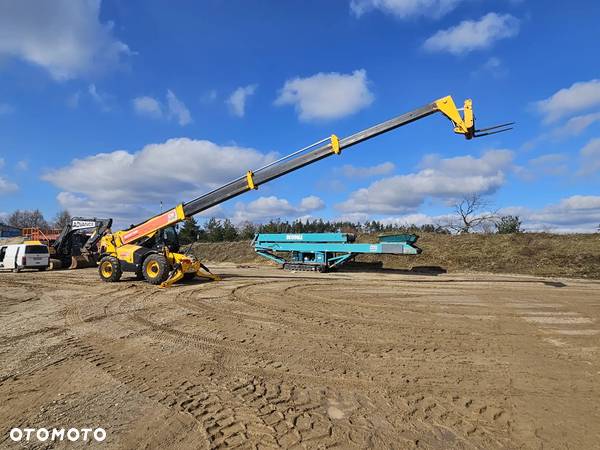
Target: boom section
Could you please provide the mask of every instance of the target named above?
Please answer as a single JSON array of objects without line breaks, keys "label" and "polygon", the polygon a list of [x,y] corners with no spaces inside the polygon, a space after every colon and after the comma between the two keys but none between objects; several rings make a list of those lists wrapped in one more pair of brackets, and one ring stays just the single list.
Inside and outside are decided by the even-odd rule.
[{"label": "boom section", "polygon": [[[246,174],[189,202],[177,206],[129,229],[118,233],[118,238],[122,244],[128,244],[149,236],[162,229],[180,222],[185,219],[256,188],[260,185],[275,179],[332,155],[339,154],[345,149],[382,134],[439,112],[448,118],[454,126],[454,132],[463,135],[467,140],[476,137],[479,130],[475,130],[471,99],[465,100],[463,108],[458,109],[451,96],[446,96],[426,105],[341,139],[334,135],[295,152],[254,171],[249,170]],[[505,124],[491,129],[501,128],[511,124]],[[495,132],[507,131],[506,128]]]},{"label": "boom section", "polygon": [[122,244],[127,244],[132,243],[139,239],[150,236],[157,231],[180,222],[184,220],[186,216],[183,211],[182,205],[179,205],[174,208],[158,215],[142,223],[127,230],[118,233],[118,236]]},{"label": "boom section", "polygon": [[328,140],[329,142],[314,149],[290,158],[281,160],[276,164],[268,165],[235,180],[183,205],[183,209],[186,217],[196,214],[249,191],[253,188],[325,158],[338,153],[342,150],[430,115],[439,112],[438,101],[424,106],[339,140],[337,145],[334,139]]}]

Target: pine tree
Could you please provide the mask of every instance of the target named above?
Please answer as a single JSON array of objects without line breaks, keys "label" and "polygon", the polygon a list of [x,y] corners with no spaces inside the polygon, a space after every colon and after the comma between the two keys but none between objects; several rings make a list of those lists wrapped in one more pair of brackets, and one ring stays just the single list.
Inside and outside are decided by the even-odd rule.
[{"label": "pine tree", "polygon": [[255,234],[258,232],[256,226],[250,222],[244,222],[244,223],[240,225],[238,233],[239,233],[239,239],[244,240],[249,240],[253,239]]},{"label": "pine tree", "polygon": [[191,217],[186,218],[180,231],[179,232],[179,239],[180,243],[184,245],[192,243],[197,241],[200,230],[197,224],[195,218]]},{"label": "pine tree", "polygon": [[519,216],[515,216],[507,215],[500,218],[496,224],[496,227],[498,234],[504,234],[521,233],[521,221]]},{"label": "pine tree", "polygon": [[209,221],[205,224],[204,228],[206,233],[207,240],[210,242],[219,242],[223,241],[223,227],[220,221],[214,217],[209,219]]},{"label": "pine tree", "polygon": [[229,219],[225,219],[223,222],[222,226],[223,232],[223,240],[226,241],[233,241],[237,240],[238,236],[238,232]]}]

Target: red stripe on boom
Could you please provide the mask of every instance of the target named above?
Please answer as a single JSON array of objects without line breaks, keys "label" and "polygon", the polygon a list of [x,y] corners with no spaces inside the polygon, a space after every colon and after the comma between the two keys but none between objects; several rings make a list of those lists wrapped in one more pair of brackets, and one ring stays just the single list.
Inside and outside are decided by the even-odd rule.
[{"label": "red stripe on boom", "polygon": [[123,244],[127,244],[171,224],[177,222],[177,213],[176,208],[155,217],[144,223],[130,230],[122,236],[122,240]]}]

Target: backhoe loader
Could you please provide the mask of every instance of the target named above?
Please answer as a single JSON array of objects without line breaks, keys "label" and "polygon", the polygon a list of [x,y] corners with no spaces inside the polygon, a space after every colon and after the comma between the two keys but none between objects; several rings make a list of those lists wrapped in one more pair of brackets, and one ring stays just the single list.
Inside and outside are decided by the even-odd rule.
[{"label": "backhoe loader", "polygon": [[117,282],[124,272],[130,272],[152,284],[167,287],[183,278],[203,277],[218,281],[218,276],[213,274],[194,256],[180,252],[175,226],[187,218],[222,203],[243,193],[256,189],[260,185],[332,155],[340,155],[343,150],[384,133],[439,112],[452,122],[455,133],[463,135],[468,140],[477,137],[507,131],[512,123],[505,124],[480,130],[475,130],[472,101],[468,99],[459,111],[450,95],[342,139],[332,135],[256,170],[249,170],[242,176],[187,203],[183,203],[126,230],[109,233],[102,237],[100,244],[99,272],[101,279],[107,282]]},{"label": "backhoe loader", "polygon": [[110,232],[110,228],[112,224],[112,219],[106,219],[74,217],[65,226],[57,238],[49,243],[50,257],[50,269],[57,269],[65,268],[72,269],[88,267],[95,267],[98,262],[98,244],[105,233]]}]

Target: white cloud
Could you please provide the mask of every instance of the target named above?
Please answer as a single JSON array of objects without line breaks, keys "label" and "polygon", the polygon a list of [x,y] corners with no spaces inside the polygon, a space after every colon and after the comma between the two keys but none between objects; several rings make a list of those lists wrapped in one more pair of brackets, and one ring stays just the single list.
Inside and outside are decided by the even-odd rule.
[{"label": "white cloud", "polygon": [[600,171],[600,138],[594,138],[589,141],[580,151],[581,163],[581,168],[579,172],[580,175],[587,176],[595,173]]},{"label": "white cloud", "polygon": [[3,195],[11,193],[17,190],[18,190],[18,188],[17,184],[13,183],[1,176],[0,177],[0,195]]},{"label": "white cloud", "polygon": [[14,112],[14,107],[7,103],[0,103],[0,115],[6,115],[10,114]]},{"label": "white cloud", "polygon": [[233,223],[241,223],[246,221],[253,222],[261,222],[273,219],[292,218],[298,218],[302,216],[306,218],[306,214],[321,209],[325,207],[325,204],[319,197],[313,196],[306,197],[302,199],[299,205],[295,206],[291,204],[288,200],[279,198],[275,196],[261,197],[247,204],[240,202],[236,204],[234,213],[232,219]]},{"label": "white cloud", "polygon": [[[1,175],[0,176],[0,195],[3,195],[14,192],[14,191],[18,190],[18,186],[14,183],[6,179]],[[2,158],[0,158],[0,169],[2,169],[5,165],[5,160]]]},{"label": "white cloud", "polygon": [[258,85],[254,84],[243,87],[239,87],[229,97],[226,102],[229,106],[231,111],[235,116],[240,117],[244,117],[245,113],[245,108],[248,97],[254,94]]},{"label": "white cloud", "polygon": [[362,223],[366,221],[371,219],[370,215],[365,213],[345,213],[336,217],[333,221],[341,222]]},{"label": "white cloud", "polygon": [[322,209],[326,206],[322,199],[316,196],[312,195],[304,198],[301,200],[299,208],[302,212],[310,212]]},{"label": "white cloud", "polygon": [[477,50],[489,48],[494,43],[499,40],[516,36],[519,31],[519,20],[509,14],[503,14],[489,13],[477,20],[465,20],[453,27],[443,30],[437,32],[426,40],[423,45],[424,49],[431,52],[447,52],[458,55]]},{"label": "white cloud", "polygon": [[564,137],[575,136],[579,135],[596,122],[600,122],[600,112],[599,112],[576,116],[569,119],[563,126],[556,129],[553,133],[553,135],[560,138]]},{"label": "white cloud", "polygon": [[385,162],[374,166],[364,167],[359,167],[348,164],[334,170],[337,172],[348,178],[368,178],[368,177],[384,175],[391,173],[395,169],[395,165],[391,162]]},{"label": "white cloud", "polygon": [[156,119],[165,117],[168,119],[175,119],[182,127],[192,122],[191,114],[186,106],[171,90],[167,90],[165,99],[166,107],[156,98],[149,96],[143,96],[137,97],[132,100],[133,108],[138,115]]},{"label": "white cloud", "polygon": [[161,143],[148,145],[136,152],[119,150],[108,153],[100,153],[86,158],[73,160],[69,165],[46,173],[43,178],[62,190],[58,197],[59,203],[73,214],[109,215],[109,217],[142,219],[158,211],[160,202],[167,208],[184,201],[188,201],[203,193],[238,177],[250,168],[262,166],[274,160],[276,154],[264,154],[254,149],[231,146],[220,146],[209,141],[178,138]]},{"label": "white cloud", "polygon": [[[417,213],[407,214],[396,216],[386,216],[375,219],[385,225],[393,225],[398,227],[414,225],[419,226],[432,224],[435,225],[448,223],[454,216],[452,214],[436,215],[434,216],[418,212]],[[355,223],[358,222],[363,223],[367,221],[374,220],[372,216],[366,213],[349,213],[338,216],[334,221],[347,221]]]},{"label": "white cloud", "polygon": [[545,141],[557,141],[568,138],[581,135],[583,132],[596,123],[600,123],[600,112],[574,116],[568,120],[564,124],[553,129],[547,132],[542,133],[538,136],[530,140],[523,144],[523,149],[527,151]]},{"label": "white cloud", "polygon": [[522,180],[528,182],[536,181],[539,178],[545,176],[564,176],[571,173],[569,166],[570,159],[566,154],[560,153],[549,153],[547,154],[543,154],[537,157],[529,159],[525,165],[514,166],[513,169],[516,175]]},{"label": "white cloud", "polygon": [[201,102],[207,104],[212,102],[216,100],[218,96],[218,94],[217,90],[213,89],[204,93],[201,97]]},{"label": "white cloud", "polygon": [[450,224],[456,223],[457,217],[455,213],[441,214],[434,216],[428,214],[418,213],[408,214],[400,216],[395,216],[385,217],[379,220],[379,221],[385,225],[393,225],[397,227],[407,227],[413,225],[415,225],[419,227],[425,225],[430,225],[446,227]]},{"label": "white cloud", "polygon": [[88,84],[87,90],[83,91],[83,92],[79,90],[69,95],[66,99],[65,104],[71,109],[77,109],[83,101],[87,103],[93,103],[103,111],[106,112],[111,110],[110,104],[113,97],[107,93],[100,91],[94,83]]},{"label": "white cloud", "polygon": [[482,65],[470,74],[476,77],[481,76],[490,76],[497,79],[504,78],[509,74],[509,70],[500,58],[493,56],[485,61]]},{"label": "white cloud", "polygon": [[88,86],[88,92],[93,101],[104,111],[109,111],[110,109],[108,104],[109,98],[107,94],[99,92],[93,83]]},{"label": "white cloud", "polygon": [[523,222],[525,229],[533,231],[545,231],[549,230],[561,232],[591,232],[596,231],[600,222],[600,196],[591,196],[575,195],[564,199],[556,203],[537,210],[521,207],[504,208],[500,213],[507,214],[519,215]]},{"label": "white cloud", "polygon": [[183,102],[177,98],[171,90],[167,90],[167,96],[166,94],[168,108],[167,115],[169,118],[173,117],[177,119],[179,125],[184,126],[192,122],[191,114]]},{"label": "white cloud", "polygon": [[355,70],[352,74],[328,73],[321,73],[305,78],[296,78],[287,80],[274,105],[294,105],[301,121],[337,119],[352,114],[370,105],[374,99],[373,94],[369,91],[366,70]]},{"label": "white cloud", "polygon": [[502,67],[502,61],[497,57],[490,57],[483,65],[482,67],[486,70],[491,71],[496,71]]},{"label": "white cloud", "polygon": [[600,79],[594,79],[584,82],[576,82],[569,87],[561,89],[548,98],[535,103],[535,107],[544,117],[544,122],[549,123],[555,122],[559,119],[594,107],[600,106]]},{"label": "white cloud", "polygon": [[81,93],[82,92],[78,91],[67,97],[66,103],[69,108],[74,109],[78,108],[81,98]]},{"label": "white cloud", "polygon": [[353,14],[358,17],[372,10],[379,10],[387,14],[390,14],[402,19],[421,16],[437,18],[441,17],[456,8],[463,0],[351,0],[350,7]]},{"label": "white cloud", "polygon": [[159,118],[163,115],[162,111],[162,107],[159,101],[152,97],[148,96],[140,96],[142,97],[137,97],[132,100],[133,106],[136,113],[142,116],[153,118]]},{"label": "white cloud", "polygon": [[119,64],[122,56],[130,54],[128,46],[113,37],[113,23],[100,23],[100,0],[83,0],[79,1],[63,0],[44,1],[28,0],[0,2],[0,56],[15,57],[41,67],[48,71],[55,80],[65,80],[87,75],[112,68]]},{"label": "white cloud", "polygon": [[372,183],[368,188],[363,188],[353,192],[347,200],[335,206],[340,210],[349,213],[372,213],[391,214],[412,212],[429,198],[447,201],[473,193],[489,194],[494,192],[505,183],[505,172],[512,166],[513,152],[506,150],[491,150],[486,152],[479,158],[468,156],[442,159],[434,155],[426,156],[421,163],[422,170],[416,173],[385,178]]},{"label": "white cloud", "polygon": [[568,171],[568,158],[566,155],[558,153],[550,153],[531,159],[529,163],[532,172],[532,176],[541,175],[550,175],[557,176],[566,174]]}]

